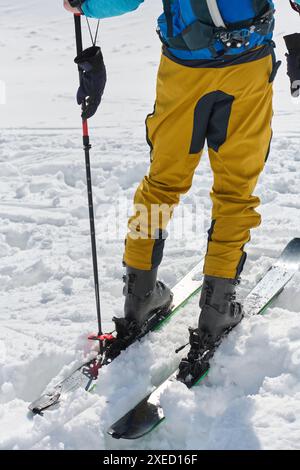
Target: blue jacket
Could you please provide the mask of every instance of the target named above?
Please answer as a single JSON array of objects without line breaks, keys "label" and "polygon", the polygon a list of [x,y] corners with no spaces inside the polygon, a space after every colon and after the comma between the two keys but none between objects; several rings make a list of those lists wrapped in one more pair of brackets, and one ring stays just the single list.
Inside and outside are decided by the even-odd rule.
[{"label": "blue jacket", "polygon": [[[217,55],[222,53],[224,48],[224,43],[216,40],[212,49],[203,43],[199,49],[188,37],[183,36],[190,27],[195,25],[199,20],[206,24],[211,22],[205,0],[162,0],[164,8],[164,12],[158,19],[158,27],[161,39],[166,45],[172,54],[181,59],[215,59]],[[226,24],[245,22],[258,16],[254,6],[269,5],[270,9],[274,6],[272,0],[217,0],[218,6],[223,19]],[[82,8],[85,15],[90,17],[99,18],[103,18],[121,15],[136,9],[142,4],[144,0],[85,0]],[[273,28],[264,34],[251,34],[246,44],[226,48],[226,54],[236,54],[269,42],[272,38]],[[185,47],[185,38],[189,44],[189,47]],[[197,35],[197,30],[192,38],[193,41]],[[300,4],[300,0],[293,0],[295,3]]]},{"label": "blue jacket", "polygon": [[109,17],[118,16],[131,11],[137,9],[144,0],[86,0],[82,7],[83,11],[86,16],[100,19]]}]

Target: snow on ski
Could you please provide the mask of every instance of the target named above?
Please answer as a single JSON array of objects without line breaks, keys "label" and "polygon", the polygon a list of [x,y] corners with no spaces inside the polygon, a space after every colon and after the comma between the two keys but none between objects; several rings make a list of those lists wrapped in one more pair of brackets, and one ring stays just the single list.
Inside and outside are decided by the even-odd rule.
[{"label": "snow on ski", "polygon": [[[277,298],[283,290],[286,285],[293,277],[298,270],[300,265],[300,238],[296,238],[289,242],[278,259],[267,272],[245,299],[244,304],[245,317],[254,315],[263,314],[273,300]],[[164,412],[160,404],[160,395],[177,380],[177,375],[178,371],[176,370],[160,385],[157,387],[133,408],[110,427],[108,434],[117,439],[137,439],[144,436],[149,433],[165,419]],[[207,375],[209,367],[204,372],[198,379],[197,384]]]},{"label": "snow on ski", "polygon": [[[98,378],[101,361],[101,356],[100,354],[81,365],[68,376],[51,389],[29,405],[29,410],[34,413],[41,414],[45,411],[56,405],[71,392],[81,387],[87,391],[92,391]],[[148,330],[145,335],[149,332],[157,330],[163,326],[167,321],[195,295],[199,292],[202,284],[202,276],[201,272],[202,266],[200,262],[186,275],[176,284],[172,290],[173,294],[173,306],[166,316],[158,318],[158,321],[154,322]]]}]

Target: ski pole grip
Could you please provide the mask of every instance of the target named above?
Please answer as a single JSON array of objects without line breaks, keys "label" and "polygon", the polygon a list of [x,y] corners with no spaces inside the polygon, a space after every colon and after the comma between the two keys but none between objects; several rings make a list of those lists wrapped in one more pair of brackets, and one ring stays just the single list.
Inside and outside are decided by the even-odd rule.
[{"label": "ski pole grip", "polygon": [[[75,34],[76,40],[76,44],[77,56],[82,53],[83,49],[82,31],[81,24],[81,15],[82,14],[78,13],[74,15]],[[88,139],[89,133],[88,128],[88,124],[87,120],[83,120],[82,127],[83,125],[83,135],[84,139]],[[85,147],[86,146],[90,145],[88,141],[84,142]],[[82,72],[78,66],[79,76],[79,78]],[[83,107],[84,109],[84,105],[83,103]]]},{"label": "ski pole grip", "polygon": [[82,34],[81,23],[81,14],[74,14],[75,33],[76,41],[76,45],[77,55],[81,54],[83,50]]}]

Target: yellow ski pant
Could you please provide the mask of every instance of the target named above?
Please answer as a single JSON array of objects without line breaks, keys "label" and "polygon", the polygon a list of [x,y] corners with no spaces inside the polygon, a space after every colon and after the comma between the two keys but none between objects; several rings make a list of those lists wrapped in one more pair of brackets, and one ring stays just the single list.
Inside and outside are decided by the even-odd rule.
[{"label": "yellow ski pant", "polygon": [[[163,253],[165,229],[175,206],[179,203],[180,195],[186,193],[191,187],[194,173],[199,163],[205,142],[207,139],[210,162],[214,176],[211,198],[213,203],[211,228],[209,232],[208,247],[204,267],[204,274],[229,278],[234,278],[240,274],[246,257],[244,246],[250,239],[250,229],[260,225],[261,217],[255,210],[260,203],[259,198],[253,195],[258,178],[263,169],[269,152],[272,133],[271,127],[272,115],[272,84],[270,78],[273,63],[271,55],[251,62],[217,68],[195,68],[179,64],[162,55],[158,76],[155,112],[147,117],[147,139],[151,149],[151,164],[149,174],[143,179],[136,192],[134,200],[135,208],[134,215],[130,218],[124,260],[127,265],[138,269],[149,270],[160,265]],[[152,207],[163,206],[159,215],[151,213]]]}]

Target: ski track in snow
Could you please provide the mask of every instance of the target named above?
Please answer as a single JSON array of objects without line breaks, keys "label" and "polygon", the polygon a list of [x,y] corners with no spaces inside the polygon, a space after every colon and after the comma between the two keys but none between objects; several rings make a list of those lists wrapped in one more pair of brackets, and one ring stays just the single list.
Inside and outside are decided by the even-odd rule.
[{"label": "ski track in snow", "polygon": [[[32,0],[24,16],[18,11],[21,1],[1,5],[4,15],[15,15],[14,27],[7,26],[1,17],[0,54],[7,58],[8,67],[0,73],[7,82],[8,104],[0,107],[0,185],[0,449],[299,449],[300,435],[300,273],[296,276],[265,316],[244,320],[223,343],[215,356],[209,376],[201,385],[189,391],[180,383],[165,391],[162,401],[167,420],[149,436],[134,442],[113,440],[105,433],[108,426],[142,398],[146,391],[166,377],[179,360],[173,351],[187,339],[187,328],[198,320],[197,298],[164,329],[131,348],[101,374],[96,393],[90,394],[77,390],[61,406],[42,417],[27,414],[27,405],[45,389],[52,377],[67,375],[90,351],[85,336],[96,328],[84,162],[78,125],[78,112],[73,97],[76,86],[76,70],[72,65],[74,46],[72,23],[57,5],[49,11],[46,21],[36,0]],[[91,130],[92,162],[103,314],[106,328],[111,328],[111,317],[122,313],[122,236],[110,240],[105,237],[109,207],[121,206],[123,216],[126,201],[131,201],[137,184],[147,169],[149,157],[144,137],[143,118],[152,107],[159,48],[154,29],[154,22],[160,8],[160,0],[152,0],[134,14],[103,23],[102,41],[110,77],[104,101]],[[300,234],[300,159],[299,106],[289,98],[287,81],[283,66],[276,83],[274,137],[271,153],[257,190],[262,202],[263,225],[252,233],[241,291],[244,296],[268,268],[289,239]],[[203,231],[190,239],[169,239],[160,273],[163,280],[173,286],[198,260],[205,248],[210,215],[209,191],[213,180],[205,154],[195,176],[193,188],[183,199],[184,204],[199,203],[203,206]],[[282,33],[297,29],[298,18],[285,10],[281,1],[277,28],[278,54],[283,59]],[[11,50],[16,43],[21,49],[7,55]],[[125,218],[120,232],[126,234]],[[24,78],[16,72],[24,67]]]}]

